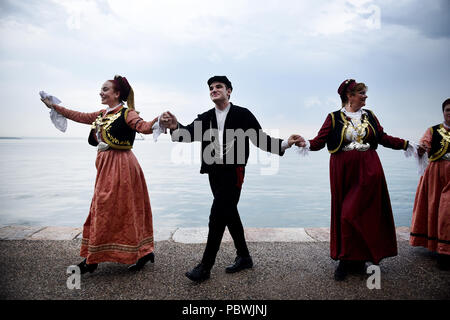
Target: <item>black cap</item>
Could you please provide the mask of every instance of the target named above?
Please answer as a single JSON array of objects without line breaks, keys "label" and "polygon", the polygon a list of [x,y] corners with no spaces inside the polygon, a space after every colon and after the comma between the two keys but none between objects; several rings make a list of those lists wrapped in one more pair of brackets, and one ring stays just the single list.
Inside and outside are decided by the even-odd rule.
[{"label": "black cap", "polygon": [[231,88],[229,89],[233,90],[232,85],[228,78],[225,76],[214,76],[210,78],[207,83],[209,87],[213,82],[219,82],[225,84],[227,88]]}]

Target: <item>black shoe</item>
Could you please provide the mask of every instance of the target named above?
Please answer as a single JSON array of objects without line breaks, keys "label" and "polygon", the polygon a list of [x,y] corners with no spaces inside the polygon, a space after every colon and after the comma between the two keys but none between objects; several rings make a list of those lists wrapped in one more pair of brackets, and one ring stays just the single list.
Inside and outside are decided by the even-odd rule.
[{"label": "black shoe", "polygon": [[253,263],[251,257],[243,257],[237,256],[239,257],[236,257],[234,264],[229,266],[225,268],[226,273],[233,273],[238,272],[244,269],[252,268],[253,267]]},{"label": "black shoe", "polygon": [[199,263],[195,268],[190,271],[185,273],[186,277],[187,277],[191,280],[197,282],[201,282],[206,280],[210,278],[210,269],[206,267],[203,263]]},{"label": "black shoe", "polygon": [[154,263],[155,256],[153,252],[150,253],[142,257],[134,264],[128,267],[128,270],[131,271],[137,271],[142,269],[149,260],[152,263]]},{"label": "black shoe", "polygon": [[366,262],[364,261],[348,261],[349,265],[348,266],[348,271],[354,273],[362,275],[366,275],[367,273],[367,269]]},{"label": "black shoe", "polygon": [[91,272],[93,272],[97,269],[98,265],[99,264],[88,264],[86,263],[86,259],[84,259],[80,264],[79,262],[78,266],[80,269],[80,273],[83,274],[87,272],[93,273]]},{"label": "black shoe", "polygon": [[346,261],[342,261],[342,259],[339,263],[339,264],[335,271],[334,275],[334,279],[337,281],[344,281],[348,273],[348,270]]},{"label": "black shoe", "polygon": [[441,270],[446,271],[450,270],[450,255],[442,254],[438,254],[437,260],[438,268]]}]

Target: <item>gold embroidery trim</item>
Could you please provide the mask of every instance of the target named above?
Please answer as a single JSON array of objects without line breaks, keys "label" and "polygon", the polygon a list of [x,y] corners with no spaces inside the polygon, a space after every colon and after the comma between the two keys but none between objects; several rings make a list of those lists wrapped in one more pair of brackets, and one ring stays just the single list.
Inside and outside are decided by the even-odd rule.
[{"label": "gold embroidery trim", "polygon": [[441,126],[437,131],[447,143],[450,143],[450,133],[446,130],[445,129],[441,123]]},{"label": "gold embroidery trim", "polygon": [[128,140],[124,141],[120,141],[112,136],[109,131],[110,130],[104,129],[106,130],[102,130],[102,136],[106,143],[115,149],[130,149],[132,148],[131,144]]},{"label": "gold embroidery trim", "polygon": [[441,135],[442,139],[440,143],[442,147],[440,150],[433,155],[429,157],[430,162],[431,161],[435,161],[439,159],[445,154],[446,154],[449,146],[450,140],[450,135],[444,128],[442,124],[441,124],[439,129],[436,131]]},{"label": "gold embroidery trim", "polygon": [[[377,137],[377,133],[372,125],[368,119],[368,118],[367,114],[363,114],[361,118],[361,124],[357,125],[356,127],[352,125],[354,128],[357,133],[358,131],[358,135],[364,131],[366,131],[366,138],[368,135],[368,129],[366,129],[370,126]],[[332,153],[336,153],[340,148],[344,139],[344,136],[346,131],[349,126],[350,122],[346,120],[345,116],[343,112],[340,112],[341,117],[344,124],[344,126],[341,133],[341,139],[339,144],[337,148],[328,152]],[[334,129],[334,116],[332,113],[332,117],[333,127]],[[358,139],[357,142],[362,143],[363,143],[363,139]],[[367,110],[369,111],[373,114],[372,110]]]},{"label": "gold embroidery trim", "polygon": [[[118,119],[121,115],[123,111],[123,106],[120,110],[113,114],[105,115],[107,116],[103,117],[101,112],[96,119],[92,124],[91,129],[95,129],[100,126],[102,137],[106,143],[110,146],[115,149],[131,149],[132,147],[131,142],[127,140],[125,141],[121,141],[111,135],[110,131],[112,123]],[[126,119],[129,109],[125,109],[125,119]]]},{"label": "gold embroidery trim", "polygon": [[98,125],[99,126],[103,128],[107,128],[111,126],[111,124],[121,115],[121,111],[120,109],[117,113],[113,114],[106,115],[104,118],[101,112],[96,119],[92,124],[91,128],[94,129],[96,129]]},{"label": "gold embroidery trim", "polygon": [[106,244],[95,246],[89,245],[89,240],[84,238],[82,240],[82,245],[84,245],[88,246],[88,252],[91,253],[95,253],[105,251],[113,251],[134,252],[138,252],[141,247],[147,244],[153,243],[153,237],[150,237],[143,240],[136,246],[127,245],[114,243]]},{"label": "gold embroidery trim", "polygon": [[[342,144],[344,137],[345,132],[348,126],[348,122],[345,117],[343,112],[340,112],[341,117],[344,124],[344,126],[341,133],[341,137],[340,142],[337,148],[333,150],[329,150],[329,153],[332,154],[338,151],[340,148]],[[334,116],[333,119],[334,121]]]},{"label": "gold embroidery trim", "polygon": [[[369,120],[368,123],[370,127],[371,127],[374,133],[376,139],[378,137],[378,133],[374,128],[370,122]],[[375,120],[375,116],[373,112],[374,111],[369,110],[366,111],[369,111],[372,115]]]}]

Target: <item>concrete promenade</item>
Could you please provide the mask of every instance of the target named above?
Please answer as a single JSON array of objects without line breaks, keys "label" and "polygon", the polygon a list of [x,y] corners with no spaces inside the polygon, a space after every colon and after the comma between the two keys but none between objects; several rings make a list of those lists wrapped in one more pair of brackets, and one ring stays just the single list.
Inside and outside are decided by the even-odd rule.
[{"label": "concrete promenade", "polygon": [[349,275],[344,282],[336,282],[332,277],[337,263],[329,257],[329,228],[245,228],[246,236],[254,262],[254,268],[234,274],[226,274],[223,269],[235,260],[234,246],[227,231],[225,235],[210,279],[200,284],[193,283],[183,275],[200,261],[206,240],[207,228],[180,228],[155,230],[155,264],[149,264],[139,272],[129,272],[126,265],[115,263],[102,263],[94,273],[81,275],[81,289],[67,289],[68,276],[67,267],[83,260],[79,255],[81,228],[7,226],[0,228],[0,300],[24,300],[87,300],[100,299],[111,300],[134,299],[157,300],[375,300],[383,299],[392,300],[406,299],[437,300],[450,299],[450,271],[442,271],[437,268],[435,255],[424,248],[411,247],[408,242],[410,230],[406,227],[397,227],[398,255],[381,261],[380,289],[368,289],[367,280],[371,275]]}]

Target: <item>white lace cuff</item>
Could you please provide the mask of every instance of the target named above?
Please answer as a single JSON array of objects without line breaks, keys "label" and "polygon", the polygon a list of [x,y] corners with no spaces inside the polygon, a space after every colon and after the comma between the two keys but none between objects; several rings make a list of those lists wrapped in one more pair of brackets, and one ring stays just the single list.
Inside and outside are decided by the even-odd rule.
[{"label": "white lace cuff", "polygon": [[419,156],[418,151],[419,146],[417,143],[410,141],[408,146],[404,153],[406,157],[411,157],[412,155],[416,159],[418,172],[418,173],[421,177],[425,171],[425,170],[428,165],[428,158],[425,153],[421,156]]},{"label": "white lace cuff", "polygon": [[300,156],[304,156],[303,157],[308,155],[310,150],[310,144],[309,140],[306,140],[306,146],[304,147],[300,147],[294,146],[298,149],[296,151]]},{"label": "white lace cuff", "polygon": [[415,142],[409,141],[407,149],[404,152],[405,157],[412,157],[410,156],[418,157],[418,154],[417,149],[418,151],[418,146]]},{"label": "white lace cuff", "polygon": [[289,148],[290,148],[288,141],[289,140],[283,140],[281,144],[281,152],[283,152]]}]

